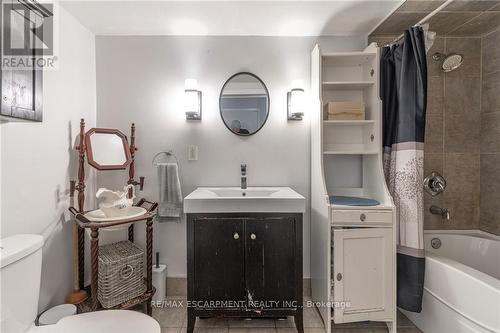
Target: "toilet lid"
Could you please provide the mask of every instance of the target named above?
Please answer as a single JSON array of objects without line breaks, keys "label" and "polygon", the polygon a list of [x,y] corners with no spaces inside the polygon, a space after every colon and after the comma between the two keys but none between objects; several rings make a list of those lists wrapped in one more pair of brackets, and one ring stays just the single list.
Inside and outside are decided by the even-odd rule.
[{"label": "toilet lid", "polygon": [[49,326],[53,329],[52,332],[93,333],[119,333],[126,332],[135,333],[139,332],[144,333],[160,333],[161,329],[159,324],[156,320],[149,316],[139,312],[127,310],[108,310],[104,311],[92,312],[62,318],[57,324]]}]

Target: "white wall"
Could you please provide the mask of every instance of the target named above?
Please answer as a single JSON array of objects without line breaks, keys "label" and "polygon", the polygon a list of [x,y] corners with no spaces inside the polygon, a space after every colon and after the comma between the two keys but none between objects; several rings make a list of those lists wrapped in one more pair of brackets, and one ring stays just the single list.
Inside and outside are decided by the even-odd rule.
[{"label": "white wall", "polygon": [[[45,72],[43,83],[43,123],[1,123],[1,237],[22,233],[31,233],[42,234],[45,238],[43,254],[42,283],[39,306],[40,311],[51,305],[62,303],[72,288],[72,241],[71,224],[64,215],[68,205],[68,194],[69,180],[76,178],[76,153],[72,149],[79,131],[79,119],[84,117],[89,128],[95,124],[96,97],[95,78],[95,36],[62,8],[60,8],[59,51],[59,70]],[[87,183],[92,184],[92,174]],[[94,191],[91,185],[89,192]]]},{"label": "white wall", "polygon": [[[142,195],[153,200],[158,199],[156,172],[150,162],[157,152],[173,149],[179,160],[181,182],[184,197],[198,186],[239,186],[239,165],[243,162],[248,165],[248,186],[290,186],[306,197],[307,211],[304,217],[304,276],[309,277],[310,128],[308,114],[302,122],[287,121],[286,108],[286,94],[292,79],[303,79],[308,90],[310,78],[310,53],[317,39],[312,37],[123,37],[103,37],[96,37],[97,85],[97,126],[118,128],[128,134],[131,121],[136,123],[139,149],[137,156],[137,174],[146,177],[146,186]],[[270,94],[270,115],[263,129],[253,136],[241,137],[232,134],[224,125],[219,115],[218,100],[221,87],[230,75],[240,71],[249,71],[260,77],[266,84]],[[155,224],[154,248],[169,266],[168,275],[172,277],[186,276],[186,244],[185,221],[179,224],[173,223]],[[185,78],[196,78],[203,93],[203,120],[199,122],[187,122],[181,107]],[[362,50],[366,44],[365,38],[330,37],[319,39],[325,51]],[[98,184],[116,188],[123,186],[127,177],[124,172],[102,173],[98,177]],[[187,161],[187,148],[189,144],[199,145],[199,161]],[[144,241],[142,228],[138,231],[140,240]]]}]

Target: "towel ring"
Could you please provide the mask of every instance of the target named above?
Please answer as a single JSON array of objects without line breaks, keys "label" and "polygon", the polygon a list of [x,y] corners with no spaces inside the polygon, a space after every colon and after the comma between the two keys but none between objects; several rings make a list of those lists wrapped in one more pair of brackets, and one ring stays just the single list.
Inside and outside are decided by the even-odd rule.
[{"label": "towel ring", "polygon": [[177,157],[175,155],[172,150],[170,150],[165,152],[160,152],[155,155],[152,160],[152,164],[153,166],[157,166],[158,165],[158,161],[155,160],[160,156],[165,155],[168,160],[169,157],[174,159],[176,164],[179,165]]}]

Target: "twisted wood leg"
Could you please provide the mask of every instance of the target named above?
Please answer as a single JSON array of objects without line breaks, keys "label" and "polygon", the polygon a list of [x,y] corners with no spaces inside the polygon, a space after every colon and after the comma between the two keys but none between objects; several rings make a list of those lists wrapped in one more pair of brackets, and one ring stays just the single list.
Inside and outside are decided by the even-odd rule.
[{"label": "twisted wood leg", "polygon": [[[153,288],[152,283],[152,263],[153,241],[153,219],[148,219],[146,223],[146,227],[147,259],[147,280],[146,278],[147,286],[147,292],[151,292]],[[152,314],[151,299],[149,299],[147,303],[147,314],[151,316]]]},{"label": "twisted wood leg", "polygon": [[131,224],[128,229],[128,239],[130,242],[134,242],[134,224]]},{"label": "twisted wood leg", "polygon": [[91,284],[92,310],[96,310],[98,306],[98,300],[97,296],[98,292],[98,260],[99,232],[97,228],[91,228]]},{"label": "twisted wood leg", "polygon": [[79,289],[82,290],[84,289],[84,265],[85,265],[84,261],[85,257],[85,232],[83,228],[79,227],[78,228],[78,275]]}]

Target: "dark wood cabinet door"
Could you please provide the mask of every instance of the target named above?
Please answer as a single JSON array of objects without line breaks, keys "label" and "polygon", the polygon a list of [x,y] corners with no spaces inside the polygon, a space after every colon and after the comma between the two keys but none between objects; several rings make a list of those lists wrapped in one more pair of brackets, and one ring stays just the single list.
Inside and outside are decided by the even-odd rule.
[{"label": "dark wood cabinet door", "polygon": [[[244,259],[245,252],[244,225],[244,219],[216,218],[193,220],[194,269],[194,286],[193,293],[194,299],[200,306],[206,309],[223,307],[222,303],[216,302],[226,302],[226,306],[234,308],[243,308],[246,304],[245,292]],[[200,302],[206,302],[203,306]],[[234,302],[231,306],[228,302]]]},{"label": "dark wood cabinet door", "polygon": [[249,308],[288,308],[295,307],[294,302],[296,298],[296,237],[296,225],[294,217],[277,217],[269,218],[265,217],[260,219],[248,219],[246,223],[246,289]]}]

